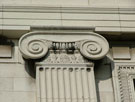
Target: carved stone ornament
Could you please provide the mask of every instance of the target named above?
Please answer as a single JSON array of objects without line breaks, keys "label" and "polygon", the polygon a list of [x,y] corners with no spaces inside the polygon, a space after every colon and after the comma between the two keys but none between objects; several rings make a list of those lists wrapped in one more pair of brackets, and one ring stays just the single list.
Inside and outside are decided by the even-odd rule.
[{"label": "carved stone ornament", "polygon": [[114,93],[115,91],[115,98],[116,102],[135,102],[135,96],[134,98],[135,94],[135,83],[134,85],[135,79],[135,64],[131,63],[117,63],[115,66],[115,68],[113,74],[113,78],[114,82],[113,83],[115,87]]},{"label": "carved stone ornament", "polygon": [[[43,57],[46,56],[49,50],[64,50],[68,51],[73,50],[78,50],[81,54],[84,57],[93,60],[97,60],[103,58],[107,53],[109,49],[109,47],[108,43],[106,39],[100,35],[92,32],[83,32],[85,33],[79,32],[57,32],[47,31],[49,32],[41,31],[36,31],[25,34],[21,37],[19,41],[19,47],[22,54],[24,58],[29,59],[38,59]],[[66,60],[65,58],[65,61],[68,60],[68,56]]]},{"label": "carved stone ornament", "polygon": [[37,96],[37,102],[55,101],[56,102],[67,102],[65,101],[72,102],[82,101],[87,102],[97,102],[97,98],[95,85],[94,70],[94,63],[90,60],[95,60],[103,58],[107,53],[109,49],[109,46],[107,40],[103,37],[102,36],[92,32],[84,32],[86,33],[78,32],[56,32],[48,31],[50,32],[40,31],[34,31],[36,32],[31,32],[24,35],[20,38],[19,43],[19,47],[22,54],[24,58],[29,59],[38,59],[43,58],[40,60],[36,60],[35,67],[36,65],[36,74]]}]

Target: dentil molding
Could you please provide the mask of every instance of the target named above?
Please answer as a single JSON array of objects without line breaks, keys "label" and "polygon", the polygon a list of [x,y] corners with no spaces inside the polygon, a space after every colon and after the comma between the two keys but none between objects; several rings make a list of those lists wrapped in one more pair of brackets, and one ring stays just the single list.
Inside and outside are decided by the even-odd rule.
[{"label": "dentil molding", "polygon": [[66,50],[70,51],[77,50],[81,53],[82,56],[88,59],[95,60],[97,60],[103,58],[107,53],[109,49],[109,45],[106,39],[102,36],[98,34],[91,32],[59,32],[47,31],[49,32],[43,31],[32,31],[34,32],[30,32],[22,36],[19,41],[19,47],[22,54],[24,58],[29,59],[38,59],[43,57],[46,56],[49,50],[62,50],[60,51]]}]

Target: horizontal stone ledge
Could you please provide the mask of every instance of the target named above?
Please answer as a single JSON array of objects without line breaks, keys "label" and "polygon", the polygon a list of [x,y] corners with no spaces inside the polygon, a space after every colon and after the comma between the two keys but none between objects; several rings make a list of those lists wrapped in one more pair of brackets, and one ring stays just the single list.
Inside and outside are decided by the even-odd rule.
[{"label": "horizontal stone ledge", "polygon": [[52,30],[55,31],[59,30],[64,31],[66,30],[67,31],[69,30],[70,31],[72,30],[73,31],[86,32],[93,31],[98,33],[106,37],[110,37],[115,35],[116,36],[128,35],[129,38],[131,36],[133,38],[135,30],[135,27],[122,27],[124,28],[120,27],[122,28],[118,27],[96,27],[92,26],[94,27],[88,26],[90,27],[86,26],[26,26],[10,25],[6,25],[2,26],[1,24],[0,29],[0,35],[3,35],[9,38],[17,38],[17,39],[19,38],[26,33],[31,31],[32,30],[40,30],[45,29],[43,30],[48,31]]},{"label": "horizontal stone ledge", "polygon": [[30,26],[31,30],[90,30],[94,31],[95,29],[95,27],[93,27],[89,26],[91,27],[87,26],[88,27],[80,26],[31,26],[31,28]]},{"label": "horizontal stone ledge", "polygon": [[131,11],[135,12],[134,9],[135,11],[135,7],[133,6],[120,6],[122,7],[114,6],[97,6],[81,5],[62,5],[64,6],[60,5],[48,5],[42,4],[44,5],[38,4],[15,4],[17,5],[11,4],[6,4],[2,5],[1,3],[0,7],[0,11],[21,11],[19,12],[26,11],[26,12],[33,11],[41,11],[43,12],[50,11],[48,12],[52,11],[61,12],[61,10],[63,10],[67,12],[67,11],[69,12],[68,10],[70,10],[70,12],[74,11],[82,12],[95,11],[100,11],[105,13],[106,12],[110,13],[111,12],[116,13],[116,12],[118,13],[118,11],[122,11],[123,12],[119,12],[119,13],[123,13],[124,11],[128,13],[130,13],[127,11]]}]

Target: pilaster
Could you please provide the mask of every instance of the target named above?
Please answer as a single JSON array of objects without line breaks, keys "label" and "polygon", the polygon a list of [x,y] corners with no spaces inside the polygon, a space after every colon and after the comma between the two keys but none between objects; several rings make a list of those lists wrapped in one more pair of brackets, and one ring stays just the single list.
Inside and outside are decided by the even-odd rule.
[{"label": "pilaster", "polygon": [[38,102],[44,102],[48,101],[51,102],[53,101],[58,102],[62,102],[66,101],[71,102],[71,101],[75,102],[79,101],[80,102],[84,101],[87,102],[97,102],[94,73],[94,62],[91,60],[98,60],[104,57],[107,53],[109,49],[109,47],[108,43],[106,39],[100,35],[92,32],[83,32],[85,33],[79,32],[64,32],[60,31],[58,32],[48,31],[50,32],[42,31],[35,31],[27,34],[26,34],[20,38],[19,43],[19,47],[23,57],[27,59],[31,59],[36,60],[35,65],[36,67],[36,76],[37,92],[37,96]]}]

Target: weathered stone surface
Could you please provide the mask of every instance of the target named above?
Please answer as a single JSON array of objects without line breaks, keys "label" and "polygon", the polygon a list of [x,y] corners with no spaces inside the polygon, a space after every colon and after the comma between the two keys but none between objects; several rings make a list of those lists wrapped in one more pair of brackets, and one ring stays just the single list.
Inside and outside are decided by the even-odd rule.
[{"label": "weathered stone surface", "polygon": [[135,69],[135,65],[134,64],[130,62],[131,63],[126,63],[120,62],[122,63],[115,63],[114,70],[112,74],[113,74],[113,82],[114,88],[117,90],[114,90],[115,94],[115,100],[119,101],[123,101],[121,100],[125,101],[125,100],[130,102],[134,102],[135,98],[134,97],[134,81],[133,81],[135,77],[134,74],[135,74],[135,70],[133,69]]},{"label": "weathered stone surface", "polygon": [[2,63],[4,64],[0,64],[0,77],[5,77],[3,78],[10,77],[8,78],[21,77],[25,77],[23,78],[28,77],[30,77],[27,75],[27,71],[26,73],[24,65],[13,63],[11,64],[7,63],[9,64],[5,63],[7,64]]},{"label": "weathered stone surface", "polygon": [[0,77],[0,91],[13,91],[13,78],[4,78]]},{"label": "weathered stone surface", "polygon": [[104,79],[96,79],[97,87],[99,92],[112,92],[113,93],[112,79],[110,78],[106,79],[102,80]]},{"label": "weathered stone surface", "polygon": [[36,87],[35,83],[36,85],[35,79],[31,78],[14,78],[13,86],[14,84],[13,89],[15,91],[34,91],[32,92],[36,91]]},{"label": "weathered stone surface", "polygon": [[[79,48],[79,52],[85,57],[89,59],[95,60],[103,58],[108,52],[109,48],[109,46],[107,40],[103,37],[102,36],[92,32],[88,33],[83,32],[77,33],[79,32],[47,32],[40,30],[42,31],[32,32],[28,33],[21,37],[19,41],[19,47],[22,54],[26,59],[38,59],[43,57],[46,56],[47,52],[52,49],[59,50],[78,50]],[[27,41],[26,39],[27,37]]]},{"label": "weathered stone surface", "polygon": [[112,48],[113,54],[113,58],[117,60],[127,59],[131,59],[130,51],[129,47],[114,47]]},{"label": "weathered stone surface", "polygon": [[[65,37],[61,35],[58,37],[54,36],[54,32],[61,30],[59,29],[55,30],[52,35],[50,33],[46,36],[39,37],[40,33],[35,37],[29,36],[32,38],[30,40],[28,36],[24,39],[31,41],[27,43],[27,41],[23,43],[24,48],[20,54],[18,47],[18,38],[22,35],[30,31],[30,26],[78,26],[89,27],[94,28],[93,31],[98,32],[102,34],[106,37],[112,41],[113,37],[120,42],[121,40],[134,39],[135,25],[135,0],[67,0],[45,0],[47,1],[41,0],[36,1],[34,0],[26,0],[22,1],[18,0],[1,0],[0,9],[0,35],[4,35],[10,38],[16,38],[15,45],[12,50],[12,58],[0,58],[0,102],[38,102],[42,101],[44,102],[47,100],[52,101],[54,97],[54,101],[72,101],[74,102],[79,100],[79,102],[86,101],[96,102],[98,99],[98,102],[134,102],[135,98],[134,89],[135,89],[133,80],[135,79],[135,64],[134,66],[135,59],[135,55],[134,42],[129,45],[125,43],[119,44],[117,42],[116,46],[111,45],[110,51],[107,57],[110,61],[110,63],[102,63],[104,64],[97,63],[97,65],[93,66],[97,61],[91,61],[94,60],[98,60],[102,58],[106,55],[109,48],[105,47],[107,42],[102,43],[102,36],[98,39],[94,37],[87,39],[89,37],[82,37],[85,35],[84,32],[90,32],[90,29],[86,30],[77,30],[77,32],[81,32],[82,36],[73,37],[73,33]],[[23,57],[30,59],[37,59],[43,57],[42,61],[36,62],[36,68],[44,67],[38,71],[36,80],[31,78],[25,70],[26,64],[22,57],[22,53],[24,55]],[[11,57],[11,53],[8,53],[6,49],[0,48],[0,57]],[[68,53],[64,51],[73,47],[66,47],[74,44],[73,48],[78,48],[73,52]],[[47,43],[47,47],[44,54],[40,56],[37,55],[38,51],[43,52],[41,47],[45,48]],[[52,44],[54,49],[50,47],[50,42],[48,43],[43,38],[51,38]],[[22,52],[26,50],[26,49],[33,53],[33,55],[28,55]],[[41,93],[36,94],[36,83],[40,84],[37,90],[41,92]],[[92,66],[91,70],[87,69],[87,64],[91,64]],[[33,41],[33,39],[33,38],[40,39],[38,43]],[[96,54],[102,52],[106,52],[100,56],[96,56]],[[68,73],[70,73],[70,81],[68,81]],[[47,96],[43,89],[47,88]],[[44,68],[48,72],[43,73]],[[68,29],[68,33],[73,31]],[[72,42],[68,43],[69,38]],[[39,4],[47,4],[42,6]],[[77,44],[74,40],[77,39]],[[46,37],[50,35],[53,37]],[[60,43],[58,40],[60,36]],[[91,74],[88,75],[89,70]],[[12,6],[7,3],[13,4]],[[48,68],[45,67],[49,64]],[[65,33],[67,30],[63,30]],[[47,57],[51,55],[51,58]],[[43,83],[47,81],[47,84]],[[71,94],[70,92],[70,88],[71,86]],[[22,5],[23,4],[29,4],[27,5]],[[35,44],[30,44],[31,42]],[[21,4],[19,7],[18,4]],[[52,6],[48,6],[51,4]],[[29,47],[25,46],[29,45]],[[105,48],[106,50],[102,50]],[[58,65],[56,68],[56,64]]]},{"label": "weathered stone surface", "polygon": [[36,96],[35,98],[36,94],[33,92],[5,92],[7,91],[3,92],[1,90],[0,95],[0,101],[3,102],[36,102]]},{"label": "weathered stone surface", "polygon": [[114,94],[113,92],[99,92],[99,97],[101,98],[97,101],[100,102],[115,102],[114,97],[113,93]]},{"label": "weathered stone surface", "polygon": [[[74,5],[66,6],[55,6],[37,5],[30,4],[28,5],[7,5],[9,4],[1,5],[0,8],[1,12],[0,13],[2,17],[0,19],[0,31],[3,30],[3,34],[11,38],[18,38],[25,33],[29,31],[31,26],[76,26],[91,27],[95,27],[95,30],[98,31],[105,33],[109,35],[117,35],[121,34],[124,35],[121,32],[131,33],[135,31],[134,12],[135,5],[133,0],[105,0],[100,0],[96,1],[94,0],[90,0],[90,6],[72,6]],[[82,5],[85,2],[83,1]],[[36,2],[40,2],[40,0],[39,1]],[[16,2],[18,1],[13,1]],[[67,2],[70,3],[72,2]],[[114,32],[112,33],[109,32]]]},{"label": "weathered stone surface", "polygon": [[[47,31],[49,32],[44,31],[44,27],[42,28],[37,28],[41,30],[40,31],[36,30],[32,32],[26,34],[20,38],[19,43],[19,48],[21,53],[24,58],[29,59],[35,60],[36,71],[37,96],[38,102],[43,101],[90,101],[97,102],[96,90],[94,74],[93,67],[94,69],[94,64],[91,60],[98,60],[106,56],[107,52],[108,54],[109,46],[107,40],[103,37],[102,36],[92,32],[88,33],[75,31],[73,32],[55,32]],[[14,82],[14,86],[15,90],[28,90],[29,88],[25,86],[24,79],[22,85],[17,79],[17,77]],[[42,57],[42,60],[36,61],[36,60],[41,59]],[[20,83],[21,87],[18,88],[18,87]],[[102,88],[105,85],[101,85]],[[35,69],[30,69],[33,70]]]},{"label": "weathered stone surface", "polygon": [[1,57],[6,58],[11,58],[12,56],[12,50],[11,46],[8,46],[0,45],[0,57],[3,58]]}]

